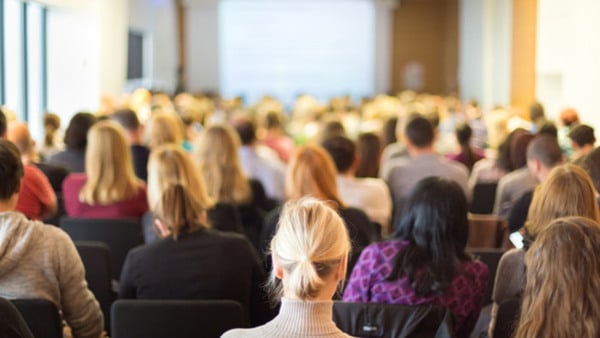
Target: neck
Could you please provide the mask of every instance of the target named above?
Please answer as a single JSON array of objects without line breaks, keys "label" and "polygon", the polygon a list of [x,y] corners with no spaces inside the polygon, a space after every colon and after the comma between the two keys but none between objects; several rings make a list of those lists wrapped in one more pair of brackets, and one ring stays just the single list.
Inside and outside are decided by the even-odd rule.
[{"label": "neck", "polygon": [[0,212],[3,212],[14,211],[14,210],[16,206],[16,199],[12,198],[11,198],[7,200],[0,200]]},{"label": "neck", "polygon": [[434,148],[432,144],[421,148],[413,146],[409,146],[407,149],[409,153],[410,156],[417,156],[425,154],[435,154]]}]

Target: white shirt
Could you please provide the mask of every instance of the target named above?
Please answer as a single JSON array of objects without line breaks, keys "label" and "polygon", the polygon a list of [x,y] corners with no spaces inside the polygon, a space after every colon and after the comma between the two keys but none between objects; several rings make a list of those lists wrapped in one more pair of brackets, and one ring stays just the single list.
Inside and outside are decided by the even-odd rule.
[{"label": "white shirt", "polygon": [[264,153],[271,150],[260,146],[256,149],[248,146],[242,146],[239,150],[240,160],[242,169],[248,177],[260,181],[264,188],[266,194],[269,198],[281,201],[285,201],[284,192],[284,186],[286,165],[275,156],[268,156]]},{"label": "white shirt", "polygon": [[379,223],[382,227],[382,235],[389,233],[392,210],[392,204],[391,195],[388,186],[382,179],[372,178],[358,178],[346,175],[338,175],[337,178],[338,191],[342,200],[350,206],[360,209],[365,212],[371,221]]}]

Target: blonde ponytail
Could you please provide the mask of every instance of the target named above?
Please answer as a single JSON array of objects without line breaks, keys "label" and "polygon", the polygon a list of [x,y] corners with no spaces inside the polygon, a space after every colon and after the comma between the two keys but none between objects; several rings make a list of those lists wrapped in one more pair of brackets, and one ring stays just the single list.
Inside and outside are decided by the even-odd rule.
[{"label": "blonde ponytail", "polygon": [[[271,242],[271,251],[274,261],[274,268],[271,278],[272,285],[276,285],[276,270],[280,267],[283,271],[284,278],[282,282],[285,293],[302,300],[308,300],[316,297],[325,284],[324,279],[332,274],[342,263],[345,267],[350,249],[350,242],[347,230],[343,221],[337,213],[323,201],[309,197],[290,201],[284,206],[279,222],[276,234]],[[276,297],[281,297],[283,289],[279,288],[274,292]]]}]

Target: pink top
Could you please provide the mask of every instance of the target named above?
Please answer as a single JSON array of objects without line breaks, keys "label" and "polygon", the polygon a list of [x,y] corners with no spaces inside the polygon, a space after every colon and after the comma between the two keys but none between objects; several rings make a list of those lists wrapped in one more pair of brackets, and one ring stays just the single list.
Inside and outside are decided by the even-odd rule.
[{"label": "pink top", "polygon": [[48,179],[41,170],[39,170],[34,164],[26,164],[24,167],[24,173],[19,194],[16,210],[21,212],[29,218],[33,220],[41,220],[47,210],[53,208],[56,204],[56,196]]},{"label": "pink top", "polygon": [[64,204],[67,215],[72,217],[91,218],[141,218],[146,211],[148,211],[148,206],[146,188],[144,184],[140,184],[137,195],[131,199],[107,205],[92,205],[79,201],[79,194],[87,180],[86,174],[80,173],[73,173],[66,177],[63,183],[63,192]]},{"label": "pink top", "polygon": [[267,136],[263,141],[264,144],[276,152],[281,160],[286,163],[288,162],[295,148],[294,141],[290,138],[286,136]]}]

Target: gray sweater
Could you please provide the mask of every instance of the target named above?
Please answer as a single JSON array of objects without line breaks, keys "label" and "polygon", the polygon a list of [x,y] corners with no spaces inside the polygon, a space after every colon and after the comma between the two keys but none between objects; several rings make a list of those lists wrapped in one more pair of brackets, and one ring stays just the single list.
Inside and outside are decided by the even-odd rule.
[{"label": "gray sweater", "polygon": [[92,294],[88,289],[83,266],[81,260],[71,239],[59,228],[34,221],[30,221],[22,214],[18,212],[0,212],[0,297],[11,299],[18,298],[40,298],[49,300],[55,303],[62,312],[64,318],[72,330],[74,337],[99,337],[103,330],[103,316],[98,303]]},{"label": "gray sweater", "polygon": [[332,319],[332,313],[333,301],[302,301],[283,298],[280,311],[277,317],[264,325],[250,329],[237,329],[231,330],[225,333],[221,338],[235,338],[270,337],[309,338],[313,337],[326,338],[345,338],[350,337],[337,328]]}]

